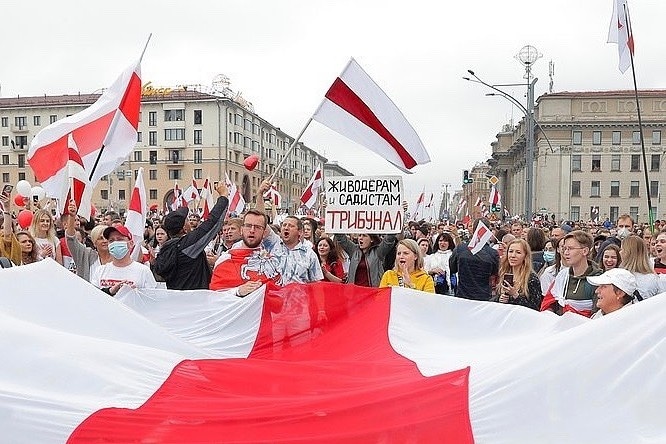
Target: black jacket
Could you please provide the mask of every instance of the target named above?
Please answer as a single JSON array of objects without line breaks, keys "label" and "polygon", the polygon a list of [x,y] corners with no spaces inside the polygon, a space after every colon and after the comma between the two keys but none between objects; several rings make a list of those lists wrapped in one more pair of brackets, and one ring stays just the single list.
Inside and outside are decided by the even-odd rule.
[{"label": "black jacket", "polygon": [[456,296],[468,299],[487,301],[491,298],[491,287],[490,278],[498,273],[499,267],[499,257],[497,251],[487,244],[474,256],[469,249],[467,244],[461,244],[455,248],[449,260],[450,273],[458,273]]}]

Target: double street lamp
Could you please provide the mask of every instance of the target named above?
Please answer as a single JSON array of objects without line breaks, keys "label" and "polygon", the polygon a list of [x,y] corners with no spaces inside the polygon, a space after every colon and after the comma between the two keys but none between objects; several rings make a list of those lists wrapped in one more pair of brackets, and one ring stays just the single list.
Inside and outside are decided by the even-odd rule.
[{"label": "double street lamp", "polygon": [[[526,136],[526,174],[525,183],[526,187],[525,192],[525,217],[527,221],[531,220],[533,209],[534,167],[535,143],[535,125],[537,125],[534,115],[534,86],[538,79],[532,77],[531,68],[533,64],[541,55],[533,46],[527,45],[515,56],[525,68],[525,75],[526,83],[495,84],[490,84],[484,81],[477,76],[473,70],[467,70],[471,77],[463,77],[465,80],[481,84],[491,89],[496,92],[485,94],[488,96],[499,96],[508,100],[518,107],[524,114],[525,118]],[[498,88],[504,86],[523,86],[527,85],[527,107],[525,106],[512,96]]]}]

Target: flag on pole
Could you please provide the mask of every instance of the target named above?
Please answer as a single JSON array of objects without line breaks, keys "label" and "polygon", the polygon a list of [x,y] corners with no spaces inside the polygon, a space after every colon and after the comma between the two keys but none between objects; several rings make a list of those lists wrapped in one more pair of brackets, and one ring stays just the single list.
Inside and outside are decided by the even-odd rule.
[{"label": "flag on pole", "polygon": [[479,196],[479,198],[478,196],[474,205],[476,207],[478,207],[482,204],[483,200],[481,196]]},{"label": "flag on pole", "polygon": [[143,177],[143,167],[139,167],[133,191],[130,200],[125,225],[131,234],[134,242],[134,249],[132,253],[132,258],[137,261],[142,255],[142,247],[146,221],[146,217],[148,209],[145,187]]},{"label": "flag on pole", "polygon": [[59,193],[57,198],[60,212],[64,213],[70,200],[74,200],[77,207],[77,214],[83,217],[87,220],[90,220],[92,211],[92,188],[89,184],[89,180],[84,168],[83,163],[76,145],[71,134],[68,136],[68,148],[67,152],[68,158],[66,175],[61,174],[49,183],[55,188],[56,182],[61,181],[67,188]]},{"label": "flag on pole", "polygon": [[434,196],[434,192],[433,194],[432,192],[428,203],[425,207],[426,208],[431,208]]},{"label": "flag on pole", "polygon": [[413,214],[413,220],[417,220],[423,205],[424,199],[424,191],[422,191],[422,192],[417,199],[415,206],[415,208]]},{"label": "flag on pole", "polygon": [[281,208],[281,195],[277,189],[276,185],[274,182],[269,189],[265,192],[263,196],[265,200],[267,200],[271,202],[274,208]]},{"label": "flag on pole", "polygon": [[467,203],[466,199],[464,199],[459,202],[459,203],[456,210],[456,215],[460,215],[465,207],[466,207]]},{"label": "flag on pole", "polygon": [[182,192],[179,187],[177,181],[175,179],[174,184],[173,193],[174,199],[171,205],[171,210],[174,211],[180,207],[184,206],[185,204],[182,194]]},{"label": "flag on pole", "polygon": [[468,248],[473,255],[477,254],[490,239],[492,236],[492,232],[480,219],[471,239],[468,244]]},{"label": "flag on pole", "polygon": [[235,183],[231,181],[225,172],[225,182],[229,191],[229,201],[228,214],[234,213],[238,215],[243,212],[246,204],[244,199],[240,193]]},{"label": "flag on pole", "polygon": [[140,60],[129,66],[99,98],[93,105],[78,113],[57,121],[42,129],[32,140],[28,154],[28,161],[37,179],[50,197],[59,198],[61,189],[57,186],[66,175],[66,165],[68,161],[68,147],[71,139],[77,147],[85,171],[93,188],[103,176],[109,174],[128,158],[137,141],[137,133],[141,95]]},{"label": "flag on pole", "polygon": [[511,216],[509,211],[505,206],[503,209],[505,217],[505,218],[509,218]]},{"label": "flag on pole", "polygon": [[489,202],[491,205],[491,207],[499,209],[499,208],[501,204],[501,196],[495,185],[492,185],[490,192],[489,198]]},{"label": "flag on pole", "polygon": [[616,43],[618,47],[619,60],[618,67],[623,74],[631,65],[631,60],[634,54],[634,40],[631,26],[627,0],[613,0],[613,11],[609,29],[607,43]]},{"label": "flag on pole", "polygon": [[300,199],[300,201],[303,205],[309,209],[311,209],[316,203],[319,191],[323,183],[323,180],[321,168],[318,166],[315,171],[312,177],[304,191]]},{"label": "flag on pole", "polygon": [[[112,299],[52,261],[42,262],[1,270],[3,291],[0,301],[0,335],[5,343],[1,375],[0,426],[3,442],[65,443],[125,442],[191,442],[204,443],[311,442],[344,443],[410,442],[419,443],[611,443],[666,442],[666,425],[657,408],[666,398],[666,340],[666,298],[657,296],[625,307],[594,321],[571,313],[560,316],[506,304],[432,296],[406,288],[368,288],[329,283],[294,284],[284,289],[266,285],[242,299],[223,291],[126,290]],[[314,336],[311,324],[298,318],[285,329],[285,341],[272,334],[270,302],[285,302],[277,307],[303,307],[312,311],[316,293],[326,294],[326,322]],[[542,420],[526,421],[517,411],[541,413]],[[603,375],[603,390],[581,375]],[[63,289],[54,299],[53,288]]]},{"label": "flag on pole", "polygon": [[210,212],[215,204],[215,200],[213,196],[212,184],[211,183],[209,175],[205,180],[203,188],[201,192],[201,199],[203,203],[202,219],[204,220],[208,219]]},{"label": "flag on pole", "polygon": [[188,203],[192,201],[200,198],[198,187],[198,185],[193,176],[191,185],[183,192],[183,199]]},{"label": "flag on pole", "polygon": [[399,109],[376,83],[368,75],[353,58],[352,58],[325,95],[324,99],[314,114],[313,119],[378,154],[404,172],[408,172],[417,165],[430,162],[430,158],[418,135]]}]

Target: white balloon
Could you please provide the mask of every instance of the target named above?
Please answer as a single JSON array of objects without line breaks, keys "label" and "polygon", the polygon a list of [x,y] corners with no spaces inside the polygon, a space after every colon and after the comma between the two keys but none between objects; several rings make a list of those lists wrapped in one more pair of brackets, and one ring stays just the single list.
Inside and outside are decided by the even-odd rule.
[{"label": "white balloon", "polygon": [[39,186],[35,186],[31,188],[31,195],[33,199],[36,197],[38,201],[42,201],[46,196],[45,190],[41,187]]},{"label": "white balloon", "polygon": [[24,197],[30,198],[32,194],[32,187],[30,183],[28,181],[24,180],[19,180],[21,181],[18,181],[15,188],[17,193]]}]

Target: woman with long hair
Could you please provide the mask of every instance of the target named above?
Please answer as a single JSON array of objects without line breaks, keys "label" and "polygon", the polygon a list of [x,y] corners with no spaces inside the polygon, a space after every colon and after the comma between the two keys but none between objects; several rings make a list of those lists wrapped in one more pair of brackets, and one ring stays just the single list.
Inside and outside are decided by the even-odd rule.
[{"label": "woman with long hair", "polygon": [[521,238],[517,238],[510,242],[507,246],[505,255],[500,263],[498,288],[499,302],[525,306],[538,311],[540,309],[542,297],[540,281],[536,274],[532,268],[532,255],[528,242]]},{"label": "woman with long hair", "polygon": [[601,258],[600,267],[604,272],[609,270],[620,266],[622,262],[622,258],[620,250],[620,247],[614,244],[610,244],[602,251]]},{"label": "woman with long hair", "polygon": [[396,241],[396,235],[386,235],[382,238],[375,234],[370,234],[362,233],[358,235],[356,244],[348,236],[341,234],[336,234],[334,239],[347,254],[350,259],[348,271],[347,283],[370,287],[377,287],[381,280],[384,270],[384,260],[393,248]]},{"label": "woman with long hair", "polygon": [[449,262],[452,252],[455,247],[453,238],[450,233],[443,232],[437,236],[433,249],[433,253],[424,258],[424,270],[433,277],[435,285],[435,292],[438,294],[453,294],[453,287],[450,274]]},{"label": "woman with long hair", "polygon": [[26,231],[21,231],[16,234],[16,238],[21,248],[21,263],[18,265],[25,265],[33,263],[38,261],[41,259],[39,256],[37,243],[30,233]]},{"label": "woman with long hair", "polygon": [[385,272],[381,280],[379,287],[397,286],[410,288],[432,293],[435,293],[434,281],[430,275],[423,270],[423,266],[424,262],[422,253],[416,241],[409,239],[404,239],[399,241],[396,250],[396,256],[394,268]]},{"label": "woman with long hair", "polygon": [[622,262],[621,267],[631,272],[635,276],[638,290],[642,300],[648,298],[660,293],[659,283],[659,279],[651,265],[648,256],[648,252],[644,241],[639,236],[631,235],[622,240],[621,251]]},{"label": "woman with long hair", "polygon": [[50,212],[40,209],[35,212],[30,226],[29,231],[37,243],[40,257],[45,258],[49,257],[55,260],[62,265],[63,263],[62,253],[59,240],[57,236],[53,217]]},{"label": "woman with long hair", "polygon": [[318,242],[316,246],[316,252],[326,281],[340,283],[344,282],[345,276],[340,251],[336,243],[331,239],[327,237],[322,237]]}]

